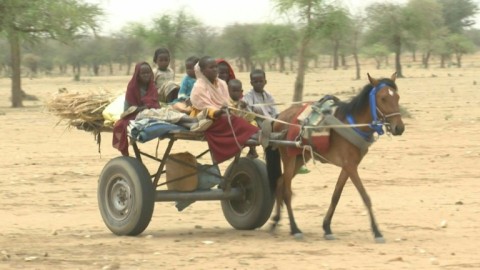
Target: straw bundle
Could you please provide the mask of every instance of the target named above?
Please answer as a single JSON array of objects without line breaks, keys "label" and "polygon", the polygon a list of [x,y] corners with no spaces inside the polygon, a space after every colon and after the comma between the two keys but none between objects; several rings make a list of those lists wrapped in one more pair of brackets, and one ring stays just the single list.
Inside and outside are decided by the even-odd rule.
[{"label": "straw bundle", "polygon": [[75,127],[86,131],[90,131],[97,133],[104,129],[104,120],[102,113],[106,106],[111,103],[114,97],[113,95],[105,91],[101,91],[100,93],[60,93],[54,96],[46,105],[48,111],[60,117],[58,124],[66,120],[68,127]]}]

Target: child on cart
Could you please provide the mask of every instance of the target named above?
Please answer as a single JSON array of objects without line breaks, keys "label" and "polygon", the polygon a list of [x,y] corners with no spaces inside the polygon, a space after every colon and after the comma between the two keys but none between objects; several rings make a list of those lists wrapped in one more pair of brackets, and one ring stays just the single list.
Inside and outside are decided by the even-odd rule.
[{"label": "child on cart", "polygon": [[[245,119],[253,125],[258,126],[253,113],[248,113],[247,103],[242,99],[243,95],[243,91],[242,82],[237,79],[231,79],[228,83],[228,87],[230,98],[230,107],[233,108],[232,114],[236,115]],[[258,158],[258,154],[257,154],[255,146],[250,146],[248,151],[247,157],[252,158]]]},{"label": "child on cart", "polygon": [[[275,101],[273,97],[270,93],[265,90],[265,85],[267,84],[266,75],[264,71],[260,69],[254,69],[250,74],[250,83],[253,88],[242,98],[247,105],[248,109],[257,114],[267,118],[275,119],[278,115],[278,111],[275,105]],[[258,157],[255,147],[251,147],[247,157],[254,158]],[[257,126],[261,126],[264,118],[256,117]]]},{"label": "child on cart", "polygon": [[199,58],[195,56],[190,56],[192,57],[187,58],[185,62],[186,75],[184,77],[180,85],[180,88],[177,99],[173,103],[172,107],[177,110],[185,113],[190,114],[191,113],[192,105],[190,99],[190,95],[194,84],[196,80],[195,72],[193,67],[199,62]]}]

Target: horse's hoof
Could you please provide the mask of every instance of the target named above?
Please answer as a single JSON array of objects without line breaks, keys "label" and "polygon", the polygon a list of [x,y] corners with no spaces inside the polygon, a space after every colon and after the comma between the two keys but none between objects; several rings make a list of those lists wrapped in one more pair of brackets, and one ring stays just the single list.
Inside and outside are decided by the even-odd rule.
[{"label": "horse's hoof", "polygon": [[275,235],[276,231],[276,225],[274,224],[272,224],[269,230],[269,232],[271,235]]},{"label": "horse's hoof", "polygon": [[296,240],[303,240],[303,233],[294,233],[293,236]]},{"label": "horse's hoof", "polygon": [[376,237],[375,240],[376,243],[382,244],[386,242],[384,238],[382,237]]},{"label": "horse's hoof", "polygon": [[336,239],[334,235],[332,234],[325,234],[324,237],[326,240],[335,240]]}]

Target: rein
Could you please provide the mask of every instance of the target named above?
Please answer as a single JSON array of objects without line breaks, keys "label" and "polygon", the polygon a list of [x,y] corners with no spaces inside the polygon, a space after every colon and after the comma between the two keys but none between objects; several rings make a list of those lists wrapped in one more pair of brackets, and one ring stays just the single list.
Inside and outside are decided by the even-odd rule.
[{"label": "rein", "polygon": [[[351,114],[347,114],[346,118],[348,125],[343,124],[341,123],[328,125],[328,127],[333,128],[351,128],[359,135],[367,141],[372,141],[372,136],[373,132],[377,132],[380,136],[384,134],[383,128],[381,127],[386,126],[388,133],[389,131],[389,124],[384,122],[390,117],[396,116],[402,114],[400,112],[396,112],[385,115],[376,105],[376,93],[387,84],[381,83],[372,89],[369,95],[369,101],[371,109],[372,119],[372,123],[356,123]],[[248,111],[248,113],[255,114],[255,117],[276,122],[290,126],[296,126],[302,129],[317,129],[319,126],[306,126],[297,124],[293,124],[286,121],[258,114]],[[359,127],[369,127],[374,131],[370,132],[366,132],[359,129]],[[247,112],[240,109],[234,107],[228,106],[229,109],[236,111],[243,112]],[[277,103],[273,104],[269,103],[267,104],[255,104],[254,106],[266,105],[270,105],[287,104],[287,103]],[[289,104],[293,104],[312,103],[310,102],[301,101],[299,102],[288,103]],[[381,119],[380,121],[378,115],[379,115]]]}]

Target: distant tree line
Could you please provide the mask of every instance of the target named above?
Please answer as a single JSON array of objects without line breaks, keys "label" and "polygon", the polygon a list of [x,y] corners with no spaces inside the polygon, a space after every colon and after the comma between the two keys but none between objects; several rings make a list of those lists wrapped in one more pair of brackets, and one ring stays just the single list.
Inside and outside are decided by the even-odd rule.
[{"label": "distant tree line", "polygon": [[[282,72],[289,71],[297,73],[294,101],[302,98],[303,78],[308,66],[318,67],[320,58],[328,56],[330,67],[335,70],[355,66],[356,78],[360,79],[361,59],[373,59],[378,69],[388,61],[390,55],[394,55],[394,65],[398,77],[403,77],[402,54],[410,54],[412,61],[419,63],[427,69],[433,56],[440,60],[439,64],[442,68],[452,61],[457,67],[462,67],[462,57],[466,54],[474,53],[480,45],[480,30],[473,28],[473,19],[479,9],[474,0],[410,0],[406,4],[376,3],[368,6],[362,14],[352,14],[340,5],[333,5],[321,0],[274,0],[278,12],[293,20],[282,23],[235,24],[219,29],[206,25],[181,9],[175,14],[168,13],[155,18],[148,24],[133,23],[110,35],[98,35],[98,24],[103,12],[97,6],[74,0],[3,0],[0,4],[0,10],[5,16],[0,17],[0,74],[12,77],[12,107],[22,107],[17,91],[21,87],[21,76],[35,76],[39,73],[46,74],[73,74],[75,81],[80,79],[82,70],[88,70],[90,76],[100,75],[100,70],[113,75],[115,68],[125,74],[131,74],[133,63],[143,60],[151,60],[154,50],[159,47],[167,47],[170,51],[173,59],[180,61],[192,55],[200,56],[208,55],[230,59],[238,71],[248,71],[255,67]],[[183,65],[177,67],[174,60],[171,67],[181,72]],[[353,58],[353,63],[346,62]]]}]

